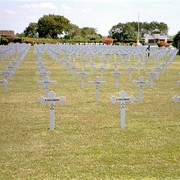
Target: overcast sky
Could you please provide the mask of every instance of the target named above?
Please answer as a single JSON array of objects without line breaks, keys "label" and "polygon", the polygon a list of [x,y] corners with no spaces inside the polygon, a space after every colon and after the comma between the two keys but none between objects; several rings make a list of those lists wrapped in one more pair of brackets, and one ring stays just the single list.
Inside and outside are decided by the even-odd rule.
[{"label": "overcast sky", "polygon": [[45,15],[51,14],[60,15],[65,17],[70,20],[71,23],[75,24],[80,27],[92,27],[97,29],[97,33],[99,33],[102,35],[108,35],[108,31],[113,27],[111,26],[118,24],[119,22],[123,23],[135,21],[138,21],[138,11],[139,13],[139,21],[142,22],[148,22],[148,23],[152,21],[163,22],[167,24],[169,28],[169,35],[175,35],[180,29],[180,0],[0,0],[0,30],[13,30],[17,33],[22,33],[29,24],[31,22],[38,22],[39,18]]}]

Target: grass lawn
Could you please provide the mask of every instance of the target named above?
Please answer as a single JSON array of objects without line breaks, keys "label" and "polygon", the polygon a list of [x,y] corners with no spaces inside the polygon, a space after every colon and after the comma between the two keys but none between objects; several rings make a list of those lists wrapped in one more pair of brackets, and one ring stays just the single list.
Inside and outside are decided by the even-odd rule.
[{"label": "grass lawn", "polygon": [[[124,66],[121,64],[120,68],[125,74],[119,78],[119,89],[115,89],[115,78],[109,74],[113,69],[109,62],[108,69],[104,74],[104,78],[107,82],[107,85],[100,86],[99,102],[96,103],[94,97],[95,87],[88,84],[88,81],[95,80],[95,76],[100,75],[99,70],[94,70],[94,74],[85,78],[85,86],[83,91],[80,87],[81,78],[78,75],[73,82],[72,78],[72,73],[67,74],[65,68],[63,69],[61,63],[57,63],[45,53],[43,56],[47,66],[51,72],[50,79],[57,80],[57,84],[50,85],[50,90],[53,90],[57,96],[66,96],[66,104],[55,104],[55,131],[48,130],[49,124],[49,104],[39,104],[38,100],[44,93],[42,86],[36,82],[42,78],[36,74],[37,70],[37,57],[34,53],[34,47],[31,47],[27,55],[24,60],[20,65],[16,73],[9,82],[7,92],[0,85],[0,179],[4,180],[9,179],[83,179],[100,179],[104,180],[113,179],[131,179],[137,180],[142,179],[149,180],[170,179],[168,180],[180,179],[180,135],[180,104],[172,102],[172,97],[176,95],[180,95],[180,86],[175,83],[180,79],[178,73],[180,70],[180,56],[176,56],[173,62],[169,65],[165,72],[164,76],[160,75],[159,80],[154,82],[154,89],[145,86],[143,90],[143,102],[139,104],[138,99],[139,88],[128,80],[128,73],[124,70]],[[109,98],[113,95],[118,96],[121,90],[125,90],[128,95],[134,95],[138,101],[126,104],[126,129],[120,129],[120,105],[111,103]],[[7,60],[0,62],[0,70],[12,60],[13,56],[10,56]],[[137,71],[132,74],[133,80],[139,78]],[[142,66],[141,74],[145,79],[149,79],[146,75]],[[134,65],[137,63],[137,59],[133,59],[130,64]],[[148,68],[153,67],[153,61],[149,64]],[[82,63],[78,61],[76,65],[80,67]],[[1,75],[0,79],[4,79]]]}]

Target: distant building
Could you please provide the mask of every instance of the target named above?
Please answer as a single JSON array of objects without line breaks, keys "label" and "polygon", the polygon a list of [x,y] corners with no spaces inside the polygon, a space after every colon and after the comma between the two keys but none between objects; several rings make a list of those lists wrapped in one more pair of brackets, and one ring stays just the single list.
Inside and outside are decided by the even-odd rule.
[{"label": "distant building", "polygon": [[148,34],[146,34],[144,35],[145,41],[145,43],[151,44],[155,44],[156,43],[159,41],[163,41],[167,43],[168,38],[167,35],[163,34],[150,34],[152,35]]},{"label": "distant building", "polygon": [[14,31],[12,30],[0,30],[0,35],[1,37],[14,38],[15,36]]}]

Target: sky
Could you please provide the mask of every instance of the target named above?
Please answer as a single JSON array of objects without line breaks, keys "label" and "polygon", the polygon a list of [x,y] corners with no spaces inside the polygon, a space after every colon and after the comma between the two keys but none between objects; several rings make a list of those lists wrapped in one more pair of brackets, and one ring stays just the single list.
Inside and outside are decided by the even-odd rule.
[{"label": "sky", "polygon": [[180,29],[180,0],[0,0],[0,30],[13,30],[17,33],[22,33],[29,24],[31,22],[35,22],[37,23],[39,19],[45,15],[52,14],[63,16],[68,19],[71,23],[76,25],[80,27],[92,27],[96,29],[98,33],[104,36],[108,35],[108,31],[115,25],[119,23],[123,23],[135,21],[138,22],[138,13],[139,15],[139,22],[147,22],[149,23],[153,21],[162,22],[166,23],[169,29],[168,31],[168,35],[173,35],[177,34]]}]

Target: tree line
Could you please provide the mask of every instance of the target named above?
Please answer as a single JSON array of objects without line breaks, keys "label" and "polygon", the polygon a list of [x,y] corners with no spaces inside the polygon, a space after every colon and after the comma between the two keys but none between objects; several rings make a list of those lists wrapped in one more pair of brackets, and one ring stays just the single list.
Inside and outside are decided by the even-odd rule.
[{"label": "tree line", "polygon": [[[91,27],[86,27],[80,28],[76,25],[71,23],[66,17],[58,15],[50,14],[49,15],[45,15],[39,19],[37,23],[31,22],[28,27],[24,30],[24,36],[29,37],[50,38],[55,39],[60,38],[76,40],[78,39],[81,40],[85,39],[90,40],[98,40],[102,38],[102,35],[98,34],[96,29]],[[167,34],[168,32],[168,25],[162,22],[159,23],[155,21],[154,21],[150,23],[144,22],[137,22],[117,23],[119,24],[113,26],[109,31],[109,36],[119,42],[129,42],[134,41],[134,43],[137,39],[138,34],[141,40],[143,40],[144,34],[161,33]]]}]

